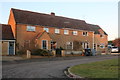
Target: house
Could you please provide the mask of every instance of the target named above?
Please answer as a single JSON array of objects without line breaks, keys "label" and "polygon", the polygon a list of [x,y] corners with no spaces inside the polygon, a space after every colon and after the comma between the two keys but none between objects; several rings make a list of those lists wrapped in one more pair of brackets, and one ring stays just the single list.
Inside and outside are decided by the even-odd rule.
[{"label": "house", "polygon": [[99,51],[102,52],[100,51],[105,52],[108,48],[107,49],[108,41],[108,36],[106,32],[101,28],[99,27],[101,26],[91,24],[87,24],[91,27],[91,30],[95,31],[94,34],[94,49],[96,49],[96,51]]},{"label": "house", "polygon": [[6,24],[0,24],[1,29],[2,33],[1,32],[2,35],[2,39],[1,37],[0,43],[2,46],[2,55],[15,55],[15,41],[12,31],[11,26]]},{"label": "house", "polygon": [[8,19],[8,24],[12,26],[11,27],[13,32],[13,34],[16,40],[16,51],[26,49],[32,50],[37,48],[38,49],[44,49],[53,50],[57,48],[62,48],[66,50],[80,50],[86,48],[96,49],[98,51],[105,51],[107,44],[107,37],[108,35],[97,25],[89,24],[84,21],[85,20],[80,20],[76,19],[68,18],[60,16],[56,16],[55,13],[47,14],[35,12],[23,10],[18,9],[14,9],[12,8],[10,12],[9,21]]}]

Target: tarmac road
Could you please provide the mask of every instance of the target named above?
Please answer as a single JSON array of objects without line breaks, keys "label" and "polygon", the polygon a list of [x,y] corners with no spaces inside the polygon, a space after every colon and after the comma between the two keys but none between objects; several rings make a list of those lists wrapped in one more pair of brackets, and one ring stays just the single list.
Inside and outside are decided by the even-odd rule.
[{"label": "tarmac road", "polygon": [[9,64],[3,64],[2,67],[2,77],[5,78],[67,78],[64,73],[63,71],[68,67],[73,66],[79,64],[88,63],[92,62],[105,60],[109,59],[118,58],[118,56],[107,55],[104,55],[100,56],[92,56],[76,57],[75,59],[75,57],[71,59],[61,59],[55,60],[57,59],[53,60],[55,59],[43,61],[39,61],[39,58],[38,61],[26,62],[21,63],[17,64],[19,63]]}]

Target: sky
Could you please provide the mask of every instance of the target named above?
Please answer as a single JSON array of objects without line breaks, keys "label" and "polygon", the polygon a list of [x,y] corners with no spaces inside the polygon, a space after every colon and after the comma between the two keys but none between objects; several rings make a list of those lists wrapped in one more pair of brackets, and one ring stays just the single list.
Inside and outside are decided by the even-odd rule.
[{"label": "sky", "polygon": [[48,0],[42,1],[40,1],[34,0],[34,2],[30,0],[25,2],[26,1],[17,2],[13,0],[14,1],[6,1],[6,2],[2,0],[0,3],[0,23],[5,24],[7,24],[10,12],[10,9],[13,8],[27,10],[42,13],[51,14],[49,13],[53,12],[58,16],[62,16],[77,19],[84,20],[87,22],[85,23],[95,24],[99,25],[108,35],[108,40],[113,40],[118,37],[118,1],[116,0],[91,0],[87,1],[87,0],[82,1],[84,0],[77,1],[79,0],[62,1],[64,0],[58,1],[59,2],[53,0],[49,1]]}]

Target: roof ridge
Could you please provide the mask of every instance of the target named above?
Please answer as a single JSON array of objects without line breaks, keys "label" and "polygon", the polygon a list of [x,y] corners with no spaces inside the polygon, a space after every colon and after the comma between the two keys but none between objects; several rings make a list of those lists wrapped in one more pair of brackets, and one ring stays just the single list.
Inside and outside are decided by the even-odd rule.
[{"label": "roof ridge", "polygon": [[28,12],[33,13],[39,14],[50,15],[48,14],[37,12],[27,10],[19,9],[11,8],[11,10],[15,10]]},{"label": "roof ridge", "polygon": [[76,19],[60,16],[55,16],[48,14],[37,12],[25,10],[18,9],[12,8],[10,9],[12,10],[15,17],[15,20],[17,24],[21,24],[22,23],[24,24],[37,25],[47,26],[59,28],[69,28],[83,30],[92,31],[96,31],[94,32],[98,33],[98,29],[101,29],[99,25],[91,24],[88,23],[83,20]]}]

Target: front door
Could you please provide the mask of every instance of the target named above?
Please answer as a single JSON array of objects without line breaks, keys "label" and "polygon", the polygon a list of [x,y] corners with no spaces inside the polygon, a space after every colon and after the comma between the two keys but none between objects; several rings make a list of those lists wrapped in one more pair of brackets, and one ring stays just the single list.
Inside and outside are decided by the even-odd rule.
[{"label": "front door", "polygon": [[56,49],[56,57],[61,57],[61,49]]},{"label": "front door", "polygon": [[14,55],[14,42],[9,42],[9,55]]}]

